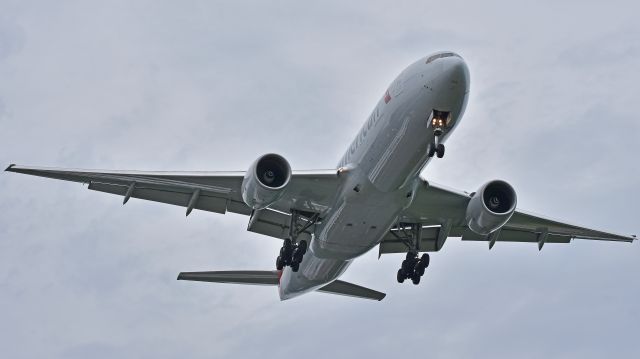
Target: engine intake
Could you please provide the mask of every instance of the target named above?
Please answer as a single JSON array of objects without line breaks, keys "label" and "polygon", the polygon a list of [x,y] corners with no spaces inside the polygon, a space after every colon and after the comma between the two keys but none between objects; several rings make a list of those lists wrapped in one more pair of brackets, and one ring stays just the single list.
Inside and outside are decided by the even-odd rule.
[{"label": "engine intake", "polygon": [[517,197],[515,192],[511,185],[504,181],[498,180],[494,180],[483,185],[473,196],[469,202],[466,213],[466,219],[468,227],[474,232],[481,235],[487,235],[501,228],[511,217],[516,209]]},{"label": "engine intake", "polygon": [[254,209],[264,209],[281,198],[284,194],[291,177],[291,168],[286,159],[279,155],[275,154],[266,154],[257,159],[251,166],[245,175],[242,185],[242,198],[248,206]]}]

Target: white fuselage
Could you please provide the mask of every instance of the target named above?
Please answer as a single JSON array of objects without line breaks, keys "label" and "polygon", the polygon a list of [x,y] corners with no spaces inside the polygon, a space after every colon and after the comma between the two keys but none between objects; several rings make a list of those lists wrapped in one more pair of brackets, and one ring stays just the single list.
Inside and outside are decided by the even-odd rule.
[{"label": "white fuselage", "polygon": [[396,221],[400,212],[411,203],[419,174],[429,161],[428,149],[435,139],[430,119],[434,110],[450,113],[449,122],[439,140],[442,144],[460,120],[465,110],[469,88],[469,72],[463,59],[454,53],[438,53],[419,60],[408,67],[395,79],[376,107],[339,163],[342,182],[332,207],[322,214],[323,220],[316,228],[309,250],[305,255],[298,272],[293,272],[289,266],[282,272],[279,289],[281,299],[288,299],[319,288],[337,279],[347,268],[353,259],[365,253],[377,245]]}]

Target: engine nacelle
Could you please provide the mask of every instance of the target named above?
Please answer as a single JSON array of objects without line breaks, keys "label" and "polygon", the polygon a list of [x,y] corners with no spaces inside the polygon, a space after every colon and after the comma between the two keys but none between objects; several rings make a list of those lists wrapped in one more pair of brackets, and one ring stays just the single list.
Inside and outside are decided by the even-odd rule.
[{"label": "engine nacelle", "polygon": [[494,180],[485,184],[473,195],[468,204],[466,212],[466,221],[469,228],[474,232],[481,235],[487,235],[501,228],[512,216],[516,208],[517,198],[514,189],[507,182],[499,180]]},{"label": "engine nacelle", "polygon": [[279,155],[275,154],[266,154],[257,159],[251,166],[246,173],[241,187],[243,201],[250,207],[254,209],[264,209],[281,198],[284,194],[291,177],[291,168],[286,159]]}]

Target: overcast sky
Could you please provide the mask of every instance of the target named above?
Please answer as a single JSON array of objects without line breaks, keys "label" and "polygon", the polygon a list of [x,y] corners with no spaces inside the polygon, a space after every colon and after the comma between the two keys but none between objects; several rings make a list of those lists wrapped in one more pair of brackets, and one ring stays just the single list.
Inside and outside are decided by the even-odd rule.
[{"label": "overcast sky", "polygon": [[[295,169],[333,168],[390,82],[406,65],[434,51],[453,50],[465,57],[471,72],[471,94],[465,117],[447,144],[447,157],[432,163],[422,175],[431,180],[471,192],[494,177],[509,181],[516,189],[521,208],[565,220],[625,234],[639,234],[639,140],[640,26],[634,1],[539,1],[521,4],[511,1],[373,2],[160,1],[0,1],[0,163],[85,168],[160,170],[244,170],[261,154],[274,151],[286,157]],[[177,272],[193,270],[272,269],[280,241],[245,231],[247,217],[196,211],[186,219],[182,208],[132,199],[124,208],[119,197],[86,190],[82,185],[0,172],[0,351],[5,358],[328,358],[421,356],[431,358],[591,358],[640,356],[639,244],[580,241],[545,246],[539,253],[535,244],[498,244],[489,252],[486,243],[467,243],[453,238],[434,256],[420,286],[395,282],[402,255],[376,256],[375,250],[356,261],[342,278],[389,294],[382,303],[314,293],[281,303],[275,288],[176,282]]]}]

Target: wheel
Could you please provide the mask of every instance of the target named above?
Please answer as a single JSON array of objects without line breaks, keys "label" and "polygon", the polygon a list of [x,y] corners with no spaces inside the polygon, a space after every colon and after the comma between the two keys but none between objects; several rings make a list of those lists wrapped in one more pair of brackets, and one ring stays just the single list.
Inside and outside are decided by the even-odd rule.
[{"label": "wheel", "polygon": [[290,258],[291,255],[293,251],[293,247],[292,242],[290,239],[285,239],[283,245],[281,249],[280,255],[286,260],[286,258]]},{"label": "wheel", "polygon": [[406,270],[407,268],[407,260],[403,260],[401,264],[401,268],[402,270]]},{"label": "wheel", "polygon": [[411,279],[412,279],[412,283],[415,285],[418,285],[420,282],[421,277],[419,275],[415,274],[414,274]]},{"label": "wheel", "polygon": [[421,257],[420,262],[422,262],[423,263],[425,268],[429,266],[430,261],[430,257],[428,253],[424,253]]},{"label": "wheel", "polygon": [[406,256],[406,260],[411,260],[415,259],[416,256],[415,255],[413,252],[407,252]]},{"label": "wheel", "polygon": [[297,272],[299,269],[299,267],[300,263],[296,262],[295,262],[291,264],[291,267],[293,272]]},{"label": "wheel", "polygon": [[433,157],[435,155],[436,151],[436,150],[433,145],[429,145],[428,148],[428,157]]},{"label": "wheel", "polygon": [[415,265],[415,260],[413,259],[406,259],[408,260],[403,260],[401,267],[405,273],[409,273],[412,272]]},{"label": "wheel", "polygon": [[277,270],[282,270],[284,268],[284,264],[281,256],[278,256],[276,260],[276,266]]},{"label": "wheel", "polygon": [[303,240],[298,244],[298,248],[302,253],[304,255],[306,253],[308,246],[306,241],[304,240]]},{"label": "wheel", "polygon": [[406,276],[405,271],[401,268],[400,268],[397,273],[397,280],[399,283],[403,283],[406,278]]},{"label": "wheel", "polygon": [[415,266],[414,269],[414,273],[421,277],[423,275],[424,275],[426,267],[423,263],[422,261],[418,261]]},{"label": "wheel", "polygon": [[436,151],[437,155],[438,158],[442,158],[444,156],[445,152],[445,148],[444,144],[438,144]]},{"label": "wheel", "polygon": [[304,252],[299,248],[296,248],[293,253],[292,258],[293,262],[299,263],[302,262],[303,256],[304,256]]}]

